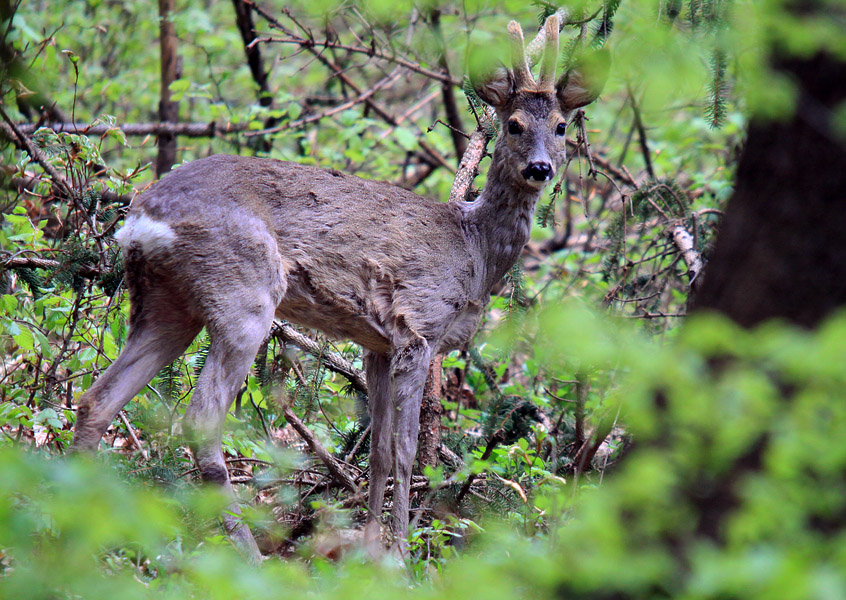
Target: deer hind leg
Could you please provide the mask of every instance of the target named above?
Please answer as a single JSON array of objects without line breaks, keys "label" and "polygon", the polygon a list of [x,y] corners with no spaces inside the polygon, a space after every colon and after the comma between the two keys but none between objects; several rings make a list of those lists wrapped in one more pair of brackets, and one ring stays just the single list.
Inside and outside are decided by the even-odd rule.
[{"label": "deer hind leg", "polygon": [[392,467],[392,454],[393,414],[390,398],[390,358],[384,355],[367,352],[364,357],[368,394],[368,408],[370,415],[371,438],[370,447],[370,475],[368,501],[370,513],[365,533],[366,542],[371,548],[371,552],[375,554],[381,543],[381,531],[378,518],[381,516],[387,479]]},{"label": "deer hind leg", "polygon": [[398,349],[392,357],[390,368],[390,393],[393,403],[393,463],[394,479],[392,521],[392,528],[401,550],[405,548],[405,541],[408,535],[409,511],[409,497],[413,463],[416,455],[419,427],[419,419],[423,390],[432,356],[432,349],[425,339],[418,337],[407,345]]},{"label": "deer hind leg", "polygon": [[84,394],[79,401],[73,444],[75,450],[95,451],[102,436],[120,410],[151,381],[157,372],[182,354],[200,330],[201,324],[192,318],[181,306],[175,305],[172,295],[154,288],[145,295],[151,301],[159,294],[161,302],[147,301],[134,304],[130,322],[130,329],[125,346],[120,355]]},{"label": "deer hind leg", "polygon": [[183,421],[185,431],[203,481],[221,485],[233,501],[223,516],[224,529],[247,559],[254,563],[261,562],[261,555],[249,528],[240,520],[240,509],[235,499],[221,447],[222,432],[228,410],[236,394],[243,384],[262,341],[266,338],[272,322],[275,307],[270,294],[262,296],[253,290],[250,296],[240,296],[236,302],[230,302],[218,317],[207,324],[210,337],[210,349]]}]

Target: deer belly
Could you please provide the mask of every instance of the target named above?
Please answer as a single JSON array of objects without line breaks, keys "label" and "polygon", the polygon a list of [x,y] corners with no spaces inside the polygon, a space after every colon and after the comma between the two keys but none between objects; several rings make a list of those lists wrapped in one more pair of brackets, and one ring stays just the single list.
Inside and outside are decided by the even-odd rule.
[{"label": "deer belly", "polygon": [[376,353],[387,353],[391,347],[387,333],[377,317],[372,315],[353,299],[332,293],[311,281],[296,276],[288,278],[287,292],[276,311],[276,315],[293,323],[318,330],[332,338],[351,340]]}]

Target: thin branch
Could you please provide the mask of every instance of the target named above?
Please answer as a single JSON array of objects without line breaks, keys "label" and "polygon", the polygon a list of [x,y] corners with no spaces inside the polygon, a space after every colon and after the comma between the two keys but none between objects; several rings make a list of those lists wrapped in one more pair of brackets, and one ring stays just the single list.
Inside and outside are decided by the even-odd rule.
[{"label": "thin branch", "polygon": [[309,354],[319,359],[329,369],[342,375],[348,379],[353,388],[362,393],[367,393],[367,387],[365,378],[362,372],[353,367],[351,363],[335,352],[326,351],[317,342],[295,330],[291,325],[275,321],[271,328],[271,335],[285,342],[290,342]]},{"label": "thin branch", "polygon": [[149,456],[147,450],[143,447],[126,415],[124,411],[120,410],[119,415],[133,443],[142,455],[145,461],[149,461]]},{"label": "thin branch", "polygon": [[[363,54],[375,58],[393,63],[412,71],[443,83],[457,86],[461,85],[461,81],[447,74],[426,69],[419,64],[402,57],[385,53],[372,47],[361,47],[328,40],[318,40],[303,38],[289,33],[289,37],[283,38],[265,37],[256,39],[253,43],[272,43],[295,44],[303,48],[328,48],[345,50],[350,52]],[[263,12],[263,17],[268,18]]]},{"label": "thin branch", "polygon": [[689,280],[689,284],[692,288],[695,282],[702,271],[704,267],[704,263],[699,252],[695,249],[693,236],[680,224],[676,224],[671,231],[671,236],[674,243],[678,249],[688,269],[687,273]]},{"label": "thin branch", "polygon": [[356,105],[367,101],[375,92],[392,84],[400,77],[401,73],[400,69],[395,69],[392,73],[375,84],[371,88],[360,94],[356,98],[322,112],[266,129],[255,131],[250,131],[245,133],[245,137],[252,137],[300,127],[312,123],[316,122],[344,111]]},{"label": "thin branch", "polygon": [[[143,136],[169,134],[177,136],[194,137],[212,137],[218,134],[236,133],[244,131],[248,128],[249,123],[175,123],[171,122],[137,123],[125,124],[119,127],[105,124],[87,125],[72,123],[57,122],[40,124],[20,124],[16,125],[20,132],[30,135],[40,128],[45,127],[57,132],[76,133],[89,136],[103,136],[114,130],[120,130],[125,136]],[[13,131],[6,125],[0,123],[0,133],[4,133],[8,137],[12,137]]]},{"label": "thin branch", "polygon": [[[11,178],[7,181],[9,189],[15,190],[19,193],[27,192],[35,194],[39,184],[42,180],[40,177],[32,176],[26,177],[15,177]],[[107,203],[115,203],[123,205],[129,205],[135,194],[125,194],[119,195],[107,189],[100,192],[101,199]],[[52,192],[54,196],[60,197],[66,199],[63,190],[53,188]]]},{"label": "thin branch", "polygon": [[330,455],[328,451],[324,448],[305,425],[287,406],[283,406],[283,413],[286,419],[302,438],[308,446],[311,451],[326,467],[335,482],[345,488],[354,493],[359,491],[357,486],[354,481],[342,468],[339,461]]}]

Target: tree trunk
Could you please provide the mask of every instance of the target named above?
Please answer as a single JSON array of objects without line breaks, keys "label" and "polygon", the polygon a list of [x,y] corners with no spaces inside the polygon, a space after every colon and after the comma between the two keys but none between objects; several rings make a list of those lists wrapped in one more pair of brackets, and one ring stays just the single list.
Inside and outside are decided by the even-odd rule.
[{"label": "tree trunk", "polygon": [[768,319],[779,318],[810,328],[846,302],[846,132],[835,127],[833,111],[846,100],[846,64],[825,53],[806,59],[793,58],[777,60],[777,67],[796,81],[797,103],[795,114],[785,121],[752,122],[737,173],[735,193],[729,203],[713,256],[705,271],[702,285],[693,303],[695,309],[711,309],[724,313],[743,326],[750,327]]},{"label": "tree trunk", "polygon": [[420,416],[420,426],[418,438],[417,464],[420,471],[427,465],[433,467],[438,464],[438,453],[441,439],[440,422],[443,411],[441,403],[441,379],[443,355],[438,354],[433,360],[430,366],[424,390]]},{"label": "tree trunk", "polygon": [[[177,42],[174,25],[170,18],[173,8],[173,0],[159,0],[160,35],[161,77],[161,87],[159,109],[159,121],[174,123],[178,120],[178,103],[171,100],[170,84],[180,77],[176,46]],[[177,139],[174,134],[167,132],[161,132],[158,136],[158,153],[155,166],[158,178],[171,170],[176,161]]]}]

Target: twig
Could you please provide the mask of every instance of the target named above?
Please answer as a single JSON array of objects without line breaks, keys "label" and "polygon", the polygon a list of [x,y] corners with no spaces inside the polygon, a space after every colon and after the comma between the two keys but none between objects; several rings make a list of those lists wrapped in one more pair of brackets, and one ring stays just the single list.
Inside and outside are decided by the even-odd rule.
[{"label": "twig", "polygon": [[[26,177],[14,177],[8,180],[8,185],[9,189],[15,190],[19,193],[26,191],[35,195],[38,184],[43,180],[36,176],[28,176]],[[107,189],[100,192],[101,199],[107,203],[115,203],[124,205],[128,205],[134,196],[134,194],[127,194],[119,195]],[[54,190],[53,193],[56,197],[67,199],[62,190]]]},{"label": "twig", "polygon": [[142,455],[145,461],[149,461],[149,456],[147,451],[142,445],[128,419],[124,411],[120,410],[119,415],[133,443]]},{"label": "twig", "polygon": [[637,102],[634,97],[631,87],[627,87],[630,99],[630,103],[633,111],[635,125],[637,129],[642,153],[647,173],[650,179],[655,180],[655,174],[651,159],[650,151],[648,145],[645,127],[644,127],[640,111]]},{"label": "twig", "polygon": [[395,69],[392,73],[375,84],[369,89],[362,93],[357,97],[349,101],[319,113],[293,121],[287,122],[274,127],[256,131],[250,131],[244,134],[247,137],[252,137],[300,127],[323,119],[344,111],[356,105],[366,101],[376,92],[381,89],[389,86],[397,80],[401,74],[400,69]]},{"label": "twig", "polygon": [[[503,435],[502,429],[498,429],[491,437],[480,460],[485,461],[489,458],[496,446],[501,442]],[[478,474],[471,472],[455,499],[456,505],[459,505],[475,480]]]},{"label": "twig", "polygon": [[[59,261],[34,257],[14,257],[5,259],[0,258],[0,267],[14,269],[26,268],[57,269],[63,265]],[[101,273],[100,269],[84,265],[78,265],[76,273],[85,277],[92,278],[99,277]]]},{"label": "twig", "polygon": [[[387,54],[372,47],[368,48],[324,40],[307,39],[289,33],[289,37],[283,38],[265,37],[256,39],[253,43],[272,43],[295,44],[307,49],[318,48],[327,48],[344,50],[355,53],[364,54],[377,59],[388,61],[437,81],[457,86],[461,84],[460,80],[447,74],[437,72],[424,68],[419,64],[399,56]],[[264,17],[271,21],[279,22],[256,9]]]},{"label": "twig", "polygon": [[371,429],[371,424],[368,424],[364,431],[361,434],[353,447],[350,451],[344,458],[344,463],[350,463],[352,459],[355,455],[361,445],[366,438],[369,434]]}]

